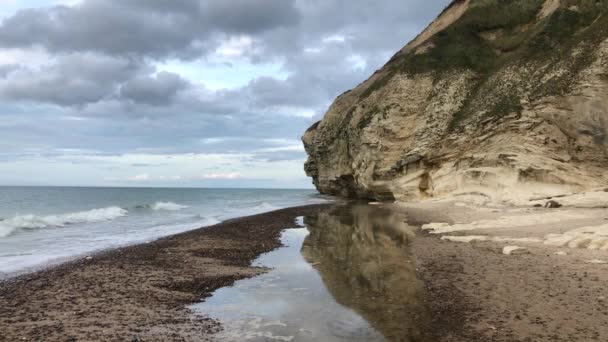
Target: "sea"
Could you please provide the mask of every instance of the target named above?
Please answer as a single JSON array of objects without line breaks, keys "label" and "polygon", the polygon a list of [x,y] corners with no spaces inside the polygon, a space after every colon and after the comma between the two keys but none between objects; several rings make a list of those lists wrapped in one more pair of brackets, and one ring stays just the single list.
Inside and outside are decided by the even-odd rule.
[{"label": "sea", "polygon": [[101,250],[152,241],[162,237],[216,224],[224,220],[271,211],[287,207],[327,202],[332,200],[319,194],[313,190],[249,189],[118,188],[69,187],[0,187],[0,279],[37,270],[41,268],[89,255]]}]

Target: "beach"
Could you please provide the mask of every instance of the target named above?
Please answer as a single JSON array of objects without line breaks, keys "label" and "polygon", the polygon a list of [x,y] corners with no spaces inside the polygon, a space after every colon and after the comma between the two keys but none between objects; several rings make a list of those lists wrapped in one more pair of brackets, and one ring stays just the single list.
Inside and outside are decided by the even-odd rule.
[{"label": "beach", "polygon": [[280,247],[279,235],[283,229],[295,226],[295,217],[315,214],[324,205],[313,205],[282,210],[271,213],[231,220],[214,226],[165,238],[152,242],[100,253],[91,257],[73,261],[45,270],[11,279],[0,283],[0,341],[93,341],[122,341],[126,340],[159,341],[207,341],[219,327],[212,319],[194,316],[186,307],[207,297],[216,289],[233,284],[236,280],[260,274],[263,270],[249,266],[256,256]]},{"label": "beach", "polygon": [[419,276],[426,286],[430,310],[436,314],[433,325],[443,330],[443,341],[604,341],[608,339],[608,291],[605,286],[608,279],[608,257],[606,245],[608,238],[604,230],[608,221],[605,191],[553,199],[568,206],[553,209],[536,206],[545,203],[551,199],[532,201],[526,206],[508,206],[479,202],[479,197],[472,200],[453,199],[396,205],[396,209],[418,218],[423,229],[411,245],[412,251],[416,258]]},{"label": "beach", "polygon": [[[0,283],[0,323],[3,333],[0,340],[86,341],[90,340],[177,341],[199,341],[214,340],[230,327],[200,311],[194,313],[190,305],[203,302],[216,291],[264,274],[270,269],[251,265],[259,256],[281,247],[281,234],[286,229],[300,227],[299,219],[310,232],[300,249],[304,258],[320,276],[326,289],[336,302],[358,314],[388,341],[604,341],[608,335],[607,294],[604,285],[608,279],[605,250],[588,248],[590,244],[572,244],[572,238],[564,245],[544,243],[551,233],[569,234],[578,227],[601,223],[608,217],[607,208],[576,208],[496,207],[468,201],[454,200],[403,204],[327,204],[296,207],[226,221],[220,224],[160,239],[153,242],[107,251]],[[277,321],[261,327],[269,330],[272,324],[285,328],[285,322]],[[536,222],[547,215],[557,218],[544,224]],[[290,338],[295,341],[312,339]]]},{"label": "beach", "polygon": [[89,342],[105,341],[342,342],[608,342],[608,0],[412,0],[408,1],[200,0],[7,0],[0,2],[0,284],[0,341]]}]

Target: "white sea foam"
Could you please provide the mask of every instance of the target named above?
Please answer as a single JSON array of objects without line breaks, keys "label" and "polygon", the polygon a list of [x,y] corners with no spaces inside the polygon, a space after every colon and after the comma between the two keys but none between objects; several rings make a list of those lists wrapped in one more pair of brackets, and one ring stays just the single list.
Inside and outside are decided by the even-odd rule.
[{"label": "white sea foam", "polygon": [[258,212],[264,212],[276,210],[280,209],[281,208],[270,204],[266,202],[264,202],[252,208],[253,211]]},{"label": "white sea foam", "polygon": [[157,202],[151,206],[151,209],[156,210],[157,210],[178,211],[183,209],[188,208],[188,206],[182,205],[176,203],[170,202]]},{"label": "white sea foam", "polygon": [[200,227],[205,227],[215,225],[221,223],[222,221],[216,218],[212,217],[207,217],[209,218],[204,218],[204,219],[198,222],[197,226]]},{"label": "white sea foam", "polygon": [[39,216],[31,214],[27,215],[18,215],[12,218],[0,221],[0,237],[5,237],[20,229],[39,229],[47,227],[61,227],[70,224],[109,221],[127,215],[128,211],[118,207],[108,207],[106,208],[96,209],[88,211],[78,212],[59,215]]},{"label": "white sea foam", "polygon": [[[171,189],[154,191],[134,189],[40,188],[8,189],[0,187],[0,245],[0,271],[11,275],[17,272],[33,270],[40,266],[53,265],[77,257],[90,255],[96,251],[152,241],[162,237],[216,224],[224,220],[271,211],[283,207],[308,204],[316,199],[311,191],[293,192],[267,191],[263,190],[255,191],[190,190],[178,191]],[[83,212],[94,208],[107,208],[93,211]],[[111,209],[107,207],[120,207]]]},{"label": "white sea foam", "polygon": [[263,203],[256,202],[260,204],[258,204],[253,206],[245,207],[240,208],[229,213],[226,218],[232,218],[244,216],[255,215],[269,212],[277,210],[284,208],[283,206],[276,206],[271,204],[267,202],[261,202]]},{"label": "white sea foam", "polygon": [[300,217],[296,217],[296,224],[301,227],[305,226],[304,221],[304,216],[298,216]]}]

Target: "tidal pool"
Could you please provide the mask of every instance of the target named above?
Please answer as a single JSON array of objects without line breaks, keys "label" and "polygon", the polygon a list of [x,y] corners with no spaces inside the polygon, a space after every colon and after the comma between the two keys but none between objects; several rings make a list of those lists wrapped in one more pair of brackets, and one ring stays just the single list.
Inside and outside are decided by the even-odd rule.
[{"label": "tidal pool", "polygon": [[231,341],[425,341],[420,324],[426,321],[426,314],[422,300],[422,287],[415,274],[415,267],[408,252],[407,244],[414,234],[413,228],[407,225],[406,218],[399,214],[367,205],[335,207],[303,220],[306,227],[285,230],[282,235],[283,247],[259,257],[253,265],[271,268],[269,272],[256,277],[239,281],[232,286],[220,289],[204,302],[191,306],[195,311],[219,320],[224,330],[217,335],[218,340]]}]

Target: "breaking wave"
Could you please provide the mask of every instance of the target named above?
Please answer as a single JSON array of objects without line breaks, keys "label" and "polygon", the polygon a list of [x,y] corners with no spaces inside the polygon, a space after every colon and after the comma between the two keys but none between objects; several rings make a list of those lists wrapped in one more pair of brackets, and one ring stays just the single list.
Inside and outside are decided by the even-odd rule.
[{"label": "breaking wave", "polygon": [[160,210],[171,211],[178,211],[183,209],[188,208],[188,206],[179,204],[172,202],[157,202],[153,204],[148,204],[135,206],[135,209],[146,209],[158,211]]},{"label": "breaking wave", "polygon": [[116,207],[106,207],[108,208],[95,209],[88,211],[78,212],[59,215],[39,216],[31,214],[27,215],[18,215],[14,217],[0,221],[0,237],[5,237],[20,229],[39,229],[47,227],[60,227],[71,224],[93,222],[99,222],[112,220],[127,215],[128,211],[122,208]]},{"label": "breaking wave", "polygon": [[195,225],[197,228],[210,226],[218,224],[222,222],[222,221],[215,217],[203,217],[199,215],[197,215],[198,220]]},{"label": "breaking wave", "polygon": [[258,211],[271,211],[280,209],[282,207],[275,206],[269,203],[265,202],[262,203],[252,208],[253,210]]},{"label": "breaking wave", "polygon": [[182,205],[176,203],[170,202],[157,202],[151,206],[150,207],[151,209],[156,210],[161,210],[176,211],[188,208],[188,206]]}]

